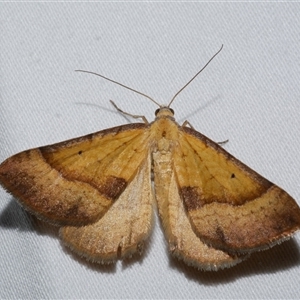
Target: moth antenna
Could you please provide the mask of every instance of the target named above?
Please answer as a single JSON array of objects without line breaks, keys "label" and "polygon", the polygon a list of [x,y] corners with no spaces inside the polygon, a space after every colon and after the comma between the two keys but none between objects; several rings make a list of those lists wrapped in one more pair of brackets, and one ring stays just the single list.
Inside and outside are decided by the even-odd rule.
[{"label": "moth antenna", "polygon": [[221,51],[223,47],[223,44],[222,44],[220,49],[216,52],[204,66],[200,71],[195,74],[192,78],[174,95],[167,107],[170,107],[175,98],[177,97],[179,93],[180,93],[195,79],[208,65]]},{"label": "moth antenna", "polygon": [[83,70],[74,70],[77,72],[81,72],[90,74],[98,76],[107,80],[123,87],[129,90],[147,98],[157,105],[161,108],[163,106],[161,105],[149,96],[132,88],[125,85],[109,78],[97,73],[89,71]]}]

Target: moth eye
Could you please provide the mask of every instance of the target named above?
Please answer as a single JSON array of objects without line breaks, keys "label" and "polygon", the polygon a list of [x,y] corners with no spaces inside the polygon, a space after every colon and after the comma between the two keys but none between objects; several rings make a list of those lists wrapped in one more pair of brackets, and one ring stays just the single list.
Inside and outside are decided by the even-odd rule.
[{"label": "moth eye", "polygon": [[158,112],[159,114],[160,108],[155,111],[155,116],[157,116]]},{"label": "moth eye", "polygon": [[169,108],[172,114],[174,115],[174,110],[170,108]]}]

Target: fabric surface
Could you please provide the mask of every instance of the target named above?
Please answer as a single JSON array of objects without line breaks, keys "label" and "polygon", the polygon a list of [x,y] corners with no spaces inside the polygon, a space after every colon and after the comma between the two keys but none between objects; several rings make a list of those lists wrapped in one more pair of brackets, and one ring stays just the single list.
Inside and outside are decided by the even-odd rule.
[{"label": "fabric surface", "polygon": [[[144,98],[98,77],[73,71],[79,69],[98,72],[147,94],[160,103],[168,103],[173,96],[212,56],[224,43],[224,49],[196,80],[181,93],[172,105],[177,120],[181,125],[186,119],[199,131],[218,142],[230,139],[224,148],[259,173],[284,189],[300,204],[299,168],[300,88],[299,32],[300,24],[299,3],[207,3],[169,2],[59,3],[0,3],[1,33],[0,37],[1,79],[0,121],[0,161],[20,151],[65,140],[107,128],[136,121],[117,113],[108,100],[113,99],[119,107],[132,114],[145,115],[150,122],[154,119],[155,104]],[[291,240],[269,250],[254,254],[246,261],[233,268],[216,272],[201,272],[169,256],[161,225],[157,217],[151,238],[142,257],[107,266],[93,265],[74,255],[61,244],[56,228],[45,224],[26,213],[7,192],[0,188],[0,298],[132,298],[281,299],[300,299],[300,233]]]}]

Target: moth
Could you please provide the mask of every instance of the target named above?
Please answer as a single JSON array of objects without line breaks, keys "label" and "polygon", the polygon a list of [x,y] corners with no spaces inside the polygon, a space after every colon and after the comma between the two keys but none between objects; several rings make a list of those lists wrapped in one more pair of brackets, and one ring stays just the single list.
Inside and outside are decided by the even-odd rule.
[{"label": "moth", "polygon": [[[170,106],[175,97],[195,78],[222,49],[222,47],[197,74],[175,95],[168,106],[159,105],[154,122],[150,123],[143,117],[144,122],[119,126],[56,144],[28,150],[17,154],[5,160],[0,166],[0,182],[4,188],[15,197],[24,208],[41,219],[60,227],[59,234],[64,243],[76,253],[93,262],[108,263],[142,252],[144,243],[149,236],[153,225],[154,203],[156,202],[170,252],[174,256],[193,266],[206,270],[216,270],[233,266],[248,257],[250,253],[269,248],[289,238],[296,230],[300,229],[300,209],[296,202],[289,194],[254,171],[224,150],[221,146],[195,130],[186,122],[181,126],[174,120],[174,113]],[[152,188],[152,175],[154,183]]]}]

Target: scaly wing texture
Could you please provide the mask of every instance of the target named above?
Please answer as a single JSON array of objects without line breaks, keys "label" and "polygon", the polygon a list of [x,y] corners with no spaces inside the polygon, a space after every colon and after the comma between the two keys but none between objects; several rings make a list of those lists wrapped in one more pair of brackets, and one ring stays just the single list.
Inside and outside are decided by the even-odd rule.
[{"label": "scaly wing texture", "polygon": [[84,256],[89,260],[104,263],[114,261],[118,259],[130,256],[136,252],[140,253],[143,249],[144,242],[149,235],[152,228],[153,216],[153,198],[151,188],[151,165],[150,154],[147,158],[133,179],[115,203],[110,208],[102,218],[92,224],[80,227],[67,226],[60,229],[60,235],[63,240],[71,249],[79,254]]},{"label": "scaly wing texture", "polygon": [[300,209],[296,202],[284,191],[255,172],[232,156],[215,143],[191,128],[182,127],[179,140],[179,146],[174,153],[174,166],[181,197],[195,233],[207,244],[230,253],[245,253],[267,248],[289,237],[292,233],[300,228]]},{"label": "scaly wing texture", "polygon": [[166,238],[168,242],[170,251],[173,256],[183,260],[188,264],[206,270],[215,270],[232,266],[243,260],[245,256],[240,257],[228,254],[220,250],[215,249],[205,244],[196,235],[187,216],[183,203],[178,190],[178,184],[175,177],[174,168],[172,163],[174,152],[178,151],[178,147],[174,147],[172,151],[163,152],[159,151],[153,153],[155,192],[159,212],[164,229]]},{"label": "scaly wing texture", "polygon": [[9,158],[0,165],[0,183],[10,192],[17,197],[22,205],[41,218],[58,225],[82,225],[92,223],[99,219],[122,193],[137,173],[139,168],[148,157],[148,132],[145,124],[131,124],[110,129],[50,146],[38,148],[22,152]]}]

